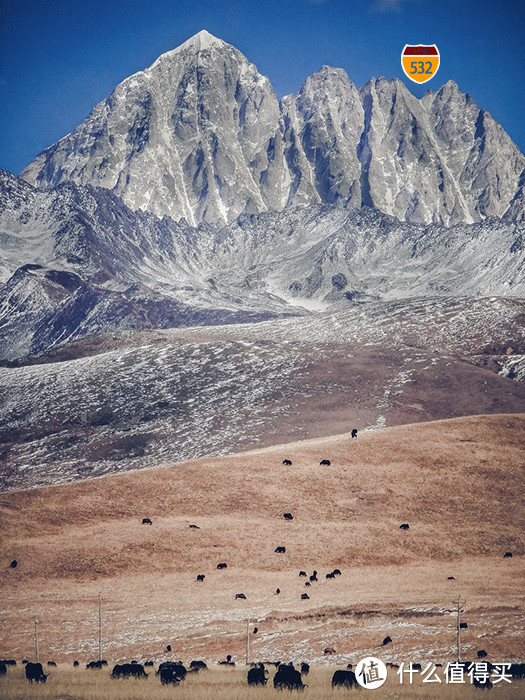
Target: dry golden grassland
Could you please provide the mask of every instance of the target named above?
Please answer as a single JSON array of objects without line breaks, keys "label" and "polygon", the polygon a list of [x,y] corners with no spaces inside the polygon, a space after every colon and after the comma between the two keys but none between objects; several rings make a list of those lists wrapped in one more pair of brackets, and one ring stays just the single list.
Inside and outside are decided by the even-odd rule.
[{"label": "dry golden grassland", "polygon": [[[279,698],[298,697],[304,700],[335,700],[346,697],[369,697],[365,689],[331,689],[331,678],[335,669],[321,666],[313,667],[304,681],[309,685],[303,692],[274,690],[272,682],[273,670],[266,688],[247,687],[245,666],[232,669],[211,669],[188,677],[178,686],[162,686],[158,677],[152,671],[147,680],[123,679],[110,679],[110,670],[91,671],[73,668],[64,664],[52,670],[46,684],[31,684],[27,681],[21,668],[8,670],[8,675],[0,679],[0,696],[4,700],[28,700],[32,698],[52,698],[56,700],[169,700],[264,700],[270,697]],[[370,693],[370,698],[395,698],[412,700],[461,700],[478,699],[483,692],[472,687],[469,680],[465,684],[425,683],[415,680],[412,685],[405,683],[400,685],[398,676],[390,672],[386,684]],[[522,700],[525,695],[525,680],[496,684],[489,693],[491,700]]]},{"label": "dry golden grassland", "polygon": [[[492,663],[524,659],[524,578],[523,555],[525,415],[474,416],[360,433],[355,441],[348,434],[296,443],[219,458],[196,460],[164,469],[139,471],[72,484],[10,493],[0,495],[0,526],[3,557],[0,569],[0,658],[33,658],[33,616],[38,615],[41,659],[59,662],[98,658],[98,594],[102,594],[103,656],[114,661],[204,658],[210,665],[230,653],[238,663],[245,660],[247,618],[260,629],[251,639],[251,659],[321,662],[327,645],[335,648],[334,669],[372,654],[390,662],[454,661],[456,636],[452,601],[459,596],[466,600],[462,646],[465,659],[475,660],[478,649],[485,649]],[[297,572],[318,570],[320,580],[307,589]],[[342,575],[328,581],[324,575],[337,566]],[[322,458],[331,459],[331,467],[319,467]],[[284,511],[295,515],[290,523],[282,519]],[[165,657],[166,644],[173,647],[173,657]],[[217,571],[217,563],[227,561],[228,569]],[[388,634],[394,641],[383,648],[382,641]],[[152,518],[153,525],[142,525],[142,517]],[[206,574],[204,582],[196,583],[196,574]],[[284,554],[274,553],[277,546],[287,547]],[[398,528],[404,522],[411,524],[407,532]],[[8,566],[13,558],[19,562],[14,570]],[[292,466],[281,465],[284,458],[292,460]],[[242,591],[247,599],[234,599]]]}]

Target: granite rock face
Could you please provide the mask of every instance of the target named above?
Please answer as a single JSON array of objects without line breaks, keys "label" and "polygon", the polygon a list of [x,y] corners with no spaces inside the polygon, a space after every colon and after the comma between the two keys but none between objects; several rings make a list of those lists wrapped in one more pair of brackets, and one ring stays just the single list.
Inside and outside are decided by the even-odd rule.
[{"label": "granite rock face", "polygon": [[39,155],[21,174],[32,185],[51,187],[66,181],[108,188],[121,196],[128,206],[197,225],[200,221],[230,223],[241,214],[281,211],[291,206],[327,203],[356,207],[369,206],[409,223],[469,224],[493,216],[522,221],[524,213],[525,158],[499,124],[452,81],[418,101],[400,80],[372,79],[359,91],[342,69],[325,67],[307,79],[300,92],[278,101],[269,80],[234,47],[203,30],[176,49],[160,56],[152,66],[125,79],[75,130]]}]

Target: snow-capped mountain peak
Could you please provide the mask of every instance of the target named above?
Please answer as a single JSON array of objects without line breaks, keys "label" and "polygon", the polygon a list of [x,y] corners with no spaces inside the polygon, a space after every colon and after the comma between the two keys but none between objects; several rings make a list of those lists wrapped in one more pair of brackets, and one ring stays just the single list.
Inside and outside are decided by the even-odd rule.
[{"label": "snow-capped mountain peak", "polygon": [[220,49],[226,47],[235,48],[203,29],[188,39],[179,46],[160,55],[152,65],[151,69],[160,62],[177,56],[182,54],[195,55],[202,51],[215,48]]},{"label": "snow-capped mountain peak", "polygon": [[181,53],[182,51],[189,50],[195,52],[208,49],[215,46],[223,46],[226,42],[209,33],[207,30],[203,29],[191,37],[173,51],[173,53]]},{"label": "snow-capped mountain peak", "polygon": [[73,132],[40,154],[21,174],[29,183],[49,187],[65,181],[102,186],[117,192],[132,209],[141,209],[196,225],[201,221],[231,223],[239,214],[281,210],[293,205],[335,203],[353,207],[372,206],[407,223],[470,224],[492,216],[523,220],[523,178],[525,159],[500,125],[452,81],[417,100],[400,79],[372,78],[359,91],[343,69],[325,66],[306,80],[298,95],[289,95],[278,102],[269,80],[237,49],[203,29],[178,47],[161,55],[151,66],[123,81]]}]

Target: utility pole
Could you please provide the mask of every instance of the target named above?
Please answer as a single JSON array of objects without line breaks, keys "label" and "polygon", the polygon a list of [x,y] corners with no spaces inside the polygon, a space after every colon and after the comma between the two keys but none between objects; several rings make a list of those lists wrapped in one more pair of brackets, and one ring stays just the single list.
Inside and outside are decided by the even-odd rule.
[{"label": "utility pole", "polygon": [[250,625],[250,621],[248,618],[247,622],[247,626],[246,645],[246,665],[249,665],[250,649],[250,630],[249,632]]},{"label": "utility pole", "polygon": [[101,604],[101,594],[99,591],[98,606],[98,628],[99,634],[98,638],[99,652],[99,661],[103,660],[102,659],[102,627]]},{"label": "utility pole", "polygon": [[38,664],[39,660],[39,650],[38,629],[38,625],[39,621],[37,616],[34,617],[35,633],[35,651],[36,661]]},{"label": "utility pole", "polygon": [[466,603],[466,600],[461,600],[458,595],[458,600],[452,601],[455,606],[456,604],[457,624],[457,661],[460,661],[460,620],[461,607]]}]

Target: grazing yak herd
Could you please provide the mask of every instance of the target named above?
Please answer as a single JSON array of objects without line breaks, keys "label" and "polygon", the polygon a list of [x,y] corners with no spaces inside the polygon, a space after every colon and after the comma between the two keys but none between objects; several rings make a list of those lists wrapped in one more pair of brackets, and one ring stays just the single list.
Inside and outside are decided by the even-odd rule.
[{"label": "grazing yak herd", "polygon": [[[310,670],[308,663],[304,662],[296,669],[293,663],[270,662],[252,663],[247,673],[247,685],[252,686],[266,686],[269,679],[269,672],[266,666],[274,666],[276,670],[273,679],[274,689],[302,690],[308,686],[304,681]],[[187,669],[181,661],[166,661],[159,664],[158,668],[154,673],[163,685],[179,685],[188,675],[197,673],[208,668],[203,660],[192,660]],[[144,667],[153,667],[154,661],[147,661],[143,664],[133,660],[129,663],[115,664],[110,675],[111,679],[147,679],[150,674],[146,672]],[[346,668],[337,670],[332,674],[331,687],[352,689],[360,687],[351,663]],[[49,673],[45,674],[41,663],[24,660],[26,678],[32,683],[46,683]],[[512,663],[508,673],[512,679],[521,679],[525,677],[525,663]],[[305,586],[309,587],[318,580],[318,573],[315,569],[311,575],[301,569],[298,576],[306,579]],[[109,664],[106,660],[99,660],[86,663],[86,670],[101,669]],[[16,666],[16,660],[0,660],[0,677],[6,675],[8,666]],[[342,573],[337,568],[325,574],[325,579],[334,579]],[[236,666],[229,654],[224,661],[218,661],[219,665]],[[493,686],[489,680],[482,684],[474,681],[474,686],[485,689]],[[282,515],[283,520],[291,521],[295,518],[291,513],[287,512]],[[286,547],[278,546],[274,551],[278,554],[286,554]],[[227,569],[227,562],[222,562],[216,565],[217,570]],[[142,525],[152,525],[153,521],[145,516],[142,520]],[[331,466],[330,459],[322,459],[319,466]],[[199,574],[196,578],[196,582],[204,582],[205,574]],[[403,523],[398,527],[402,530],[409,530],[409,523]],[[237,593],[234,599],[246,599],[245,593]],[[383,647],[393,641],[388,635],[383,641]],[[293,465],[291,459],[284,459],[282,465],[289,466]],[[16,568],[18,564],[17,560],[12,560],[9,568]],[[335,653],[335,649],[326,648],[323,653],[330,654]],[[486,651],[478,651],[478,659],[486,656]],[[308,593],[302,593],[301,600],[309,600]],[[56,663],[48,660],[47,667],[56,667]],[[505,552],[504,558],[512,558],[512,552]],[[352,438],[357,437],[357,429],[352,429]],[[199,526],[191,523],[190,528],[198,530]],[[80,661],[74,661],[74,667],[80,667]],[[254,627],[253,634],[258,633],[258,628]],[[166,650],[171,652],[171,646],[167,645]],[[448,580],[454,580],[454,576],[449,576]],[[279,587],[274,594],[281,593]],[[467,627],[466,623],[462,623],[461,627]]]},{"label": "grazing yak herd", "polygon": [[[273,679],[273,688],[281,690],[301,690],[309,686],[304,682],[310,671],[309,663],[303,662],[296,668],[293,663],[267,662],[252,663],[247,673],[247,685],[252,686],[266,686],[269,679],[269,672],[266,666],[274,666],[276,670]],[[162,685],[178,685],[185,680],[187,676],[209,668],[203,660],[192,660],[187,669],[181,661],[168,661],[160,663],[153,675],[158,677]],[[146,679],[152,674],[145,672],[145,667],[154,665],[154,661],[148,661],[142,664],[134,660],[129,663],[115,664],[109,677],[113,679]],[[338,669],[333,673],[331,683],[332,688],[360,688],[351,664],[347,664],[346,669]],[[26,677],[30,682],[45,683],[50,674],[45,674],[41,663],[28,662],[24,660]],[[507,675],[514,680],[525,678],[525,663],[512,663]],[[0,676],[6,675],[8,666],[16,666],[16,660],[0,660]],[[492,682],[488,679],[482,682],[474,677],[473,686],[481,689],[492,689]],[[101,669],[109,664],[104,659],[86,664],[86,669]],[[230,654],[225,661],[219,661],[220,665],[235,666]],[[471,662],[462,662],[465,675]],[[493,665],[487,662],[488,673],[492,673]],[[386,664],[395,669],[399,667],[394,664]],[[78,667],[80,662],[75,661],[73,666]],[[53,661],[47,664],[55,665]],[[418,663],[414,667],[421,667]]]}]

